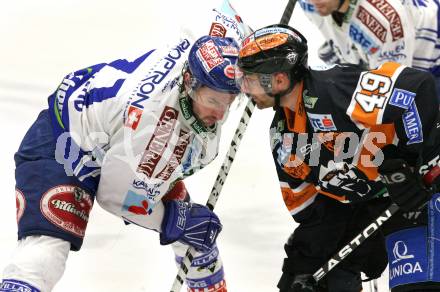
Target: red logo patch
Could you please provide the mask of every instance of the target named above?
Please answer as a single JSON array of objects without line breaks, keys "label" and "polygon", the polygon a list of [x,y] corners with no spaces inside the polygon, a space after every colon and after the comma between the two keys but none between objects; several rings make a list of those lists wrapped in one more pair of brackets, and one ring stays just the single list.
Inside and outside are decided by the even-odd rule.
[{"label": "red logo patch", "polygon": [[134,130],[136,130],[143,112],[143,110],[133,106],[130,106],[128,110],[128,113],[126,121],[125,126],[132,128]]},{"label": "red logo patch", "polygon": [[240,46],[245,47],[251,40],[252,39],[253,41],[253,38],[254,40],[253,35],[251,35],[249,36],[243,40],[242,45]]},{"label": "red logo patch", "polygon": [[78,187],[70,185],[61,185],[53,188],[46,192],[43,196],[40,203],[40,208],[43,215],[51,222],[62,229],[80,237],[84,237],[86,228],[93,203],[90,195]]},{"label": "red logo patch", "polygon": [[404,37],[403,25],[402,24],[400,17],[398,13],[392,5],[386,0],[366,0],[375,7],[388,21],[389,22],[393,41]]},{"label": "red logo patch", "polygon": [[142,206],[135,206],[133,205],[128,207],[128,211],[135,214],[140,215],[147,215],[151,214],[151,210],[148,210],[148,202],[145,200],[144,200],[141,202]]},{"label": "red logo patch", "polygon": [[23,194],[20,190],[16,189],[15,188],[16,202],[16,217],[17,223],[19,222],[25,210],[26,206],[26,202],[25,198]]},{"label": "red logo patch", "polygon": [[360,5],[359,8],[358,12],[356,16],[376,37],[384,43],[386,39],[387,31],[385,27],[372,15],[364,8]]},{"label": "red logo patch", "polygon": [[197,54],[207,72],[209,72],[214,68],[222,63],[224,60],[222,56],[216,47],[213,41],[209,40],[198,49]]},{"label": "red logo patch", "polygon": [[227,31],[225,27],[221,24],[216,22],[213,22],[210,29],[209,34],[210,36],[219,37],[225,37]]},{"label": "red logo patch", "polygon": [[231,79],[234,79],[235,77],[235,70],[234,66],[230,65],[228,65],[224,68],[224,72],[225,76]]},{"label": "red logo patch", "polygon": [[154,133],[151,138],[145,150],[137,169],[137,172],[142,173],[151,178],[156,167],[162,156],[162,155],[166,148],[174,130],[174,127],[177,120],[178,115],[178,111],[172,107],[166,106],[163,111],[155,129]]},{"label": "red logo patch", "polygon": [[175,147],[172,155],[166,166],[162,169],[160,173],[156,175],[156,178],[158,178],[162,180],[168,180],[171,175],[174,171],[181,163],[182,158],[186,150],[187,146],[189,142],[190,133],[181,129],[179,134],[179,138]]},{"label": "red logo patch", "polygon": [[333,121],[330,119],[326,117],[324,117],[322,121],[324,126],[327,127],[334,127]]},{"label": "red logo patch", "polygon": [[220,48],[224,56],[226,55],[229,56],[238,56],[239,52],[237,48],[231,45],[227,46],[220,46]]}]

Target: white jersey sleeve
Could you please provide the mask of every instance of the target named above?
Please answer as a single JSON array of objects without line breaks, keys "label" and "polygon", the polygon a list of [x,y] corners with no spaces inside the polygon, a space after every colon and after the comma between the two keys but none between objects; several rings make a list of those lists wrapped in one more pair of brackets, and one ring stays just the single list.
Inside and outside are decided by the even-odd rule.
[{"label": "white jersey sleeve", "polygon": [[436,0],[415,0],[405,2],[406,7],[413,20],[416,34],[414,43],[415,49],[412,60],[412,67],[423,70],[429,71],[436,76],[440,76],[440,17],[439,13],[440,7],[440,2]]},{"label": "white jersey sleeve", "polygon": [[326,40],[332,40],[339,57],[346,62],[357,64],[361,60],[370,68],[375,68],[384,62],[388,61],[392,61],[407,65],[411,65],[414,48],[415,29],[412,18],[406,7],[400,1],[384,0],[367,0],[351,1],[348,11],[344,14],[341,25],[337,23],[331,15],[323,17],[316,12],[314,6],[307,0],[300,0],[301,6],[310,20],[317,26],[323,34]]},{"label": "white jersey sleeve", "polygon": [[308,0],[299,0],[300,5],[308,19],[318,28],[327,43],[331,43],[333,51],[340,62],[345,63],[355,64],[359,64],[361,60],[361,57],[350,39],[346,36],[348,36],[347,24],[343,24],[340,28],[336,23],[331,16],[327,16],[323,17],[318,14],[313,4]]},{"label": "white jersey sleeve", "polygon": [[189,101],[179,96],[179,81],[184,63],[194,41],[203,35],[208,34],[235,38],[239,43],[246,34],[245,26],[233,9],[225,5],[226,1],[220,7],[210,10],[211,16],[210,21],[203,17],[203,23],[195,28],[196,34],[187,29],[180,39],[170,45],[153,50],[136,59],[122,59],[109,63],[92,66],[67,75],[53,95],[49,99],[49,106],[57,142],[57,160],[64,164],[67,175],[74,175],[96,194],[97,200],[103,208],[127,221],[148,228],[160,231],[164,208],[161,200],[175,180],[192,174],[206,165],[217,156],[220,133],[220,126],[208,130],[193,116]]}]

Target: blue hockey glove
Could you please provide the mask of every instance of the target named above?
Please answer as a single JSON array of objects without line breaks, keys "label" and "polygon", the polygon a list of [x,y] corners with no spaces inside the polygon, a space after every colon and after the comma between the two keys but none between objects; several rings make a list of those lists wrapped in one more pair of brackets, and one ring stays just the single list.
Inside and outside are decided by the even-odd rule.
[{"label": "blue hockey glove", "polygon": [[215,243],[216,239],[222,228],[219,218],[210,209],[205,206],[198,204],[174,200],[164,202],[165,208],[165,214],[162,223],[162,231],[160,235],[160,243],[163,245],[169,244],[178,240],[193,247],[197,250],[204,252],[209,251]]}]

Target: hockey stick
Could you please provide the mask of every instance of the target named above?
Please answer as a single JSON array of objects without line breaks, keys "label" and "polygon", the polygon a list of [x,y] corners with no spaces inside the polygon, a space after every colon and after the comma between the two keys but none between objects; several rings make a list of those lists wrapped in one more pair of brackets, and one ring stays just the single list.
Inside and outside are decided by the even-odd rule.
[{"label": "hockey stick", "polygon": [[[397,205],[393,203],[380,215],[369,225],[360,233],[355,237],[349,243],[339,250],[340,251],[327,261],[327,263],[317,270],[313,275],[314,280],[317,282],[320,280],[331,270],[350,254],[358,247],[369,237],[379,230],[383,223],[390,219],[399,209]],[[424,175],[423,180],[426,185],[429,186],[440,176],[440,166],[434,166],[428,173]]]},{"label": "hockey stick", "polygon": [[289,0],[287,5],[286,6],[280,21],[280,25],[281,24],[289,25],[288,24],[291,18],[295,5],[297,1],[298,0]]},{"label": "hockey stick", "polygon": [[377,279],[372,279],[374,280],[370,280],[369,283],[370,284],[369,287],[369,291],[372,292],[378,292],[378,283]]},{"label": "hockey stick", "polygon": [[[255,105],[253,101],[250,98],[244,110],[238,127],[231,142],[231,144],[224,161],[221,167],[209,197],[206,205],[209,209],[213,210],[219,197],[219,195],[223,186],[229,171],[242,138],[253,112]],[[181,288],[188,272],[195,253],[196,252],[194,248],[188,248],[186,253],[181,263],[172,287],[170,291],[173,292],[178,292]]]},{"label": "hockey stick", "polygon": [[369,237],[375,233],[383,224],[385,222],[391,218],[399,209],[397,205],[393,203],[380,215],[369,225],[360,233],[355,237],[349,243],[339,250],[340,251],[327,261],[327,263],[317,270],[313,275],[314,280],[317,282],[320,280],[331,270],[350,254],[358,247]]},{"label": "hockey stick", "polygon": [[[230,148],[226,155],[225,159],[217,177],[210,196],[206,205],[213,211],[215,205],[217,201],[230,167],[232,163],[239,145],[242,137],[246,129],[255,107],[255,104],[250,97],[243,112],[241,120],[232,140]],[[279,24],[288,24],[292,15],[293,11],[297,0],[289,0],[286,6]]]},{"label": "hockey stick", "polygon": [[[255,103],[250,97],[244,110],[238,126],[231,142],[231,144],[221,168],[216,179],[206,204],[209,209],[213,210],[216,204],[230,168],[235,157],[239,145],[246,129],[255,107]],[[191,265],[195,252],[194,248],[188,248],[188,249],[180,265],[178,272],[171,288],[170,292],[178,292],[181,288]],[[280,21],[281,24],[287,24],[290,20],[295,5],[297,0],[289,0],[286,6]]]}]

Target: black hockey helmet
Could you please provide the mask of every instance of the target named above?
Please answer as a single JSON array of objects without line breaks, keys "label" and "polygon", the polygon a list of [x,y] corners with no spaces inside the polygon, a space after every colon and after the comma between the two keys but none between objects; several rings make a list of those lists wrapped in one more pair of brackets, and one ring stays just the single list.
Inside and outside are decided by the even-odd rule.
[{"label": "black hockey helmet", "polygon": [[308,52],[307,41],[303,35],[295,29],[287,25],[276,24],[267,26],[256,31],[249,36],[242,42],[237,65],[243,72],[267,74],[271,74],[277,72],[289,72],[292,80],[300,80],[307,69],[307,64]]}]

